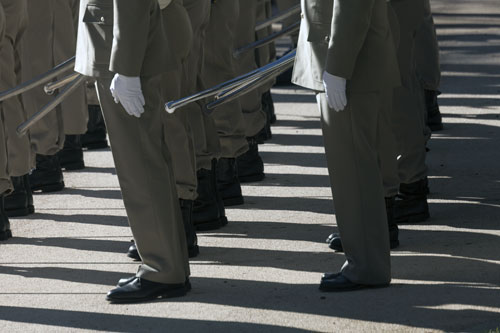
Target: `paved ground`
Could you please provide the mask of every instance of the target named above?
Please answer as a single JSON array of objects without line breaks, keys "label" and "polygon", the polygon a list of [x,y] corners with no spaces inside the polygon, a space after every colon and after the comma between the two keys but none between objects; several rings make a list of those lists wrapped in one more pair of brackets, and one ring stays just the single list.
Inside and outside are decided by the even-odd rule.
[{"label": "paved ground", "polygon": [[273,129],[274,139],[261,147],[267,174],[265,181],[243,187],[247,204],[236,209],[228,209],[229,225],[216,233],[204,233],[200,238],[202,254],[191,262],[193,291],[185,298],[138,305],[110,305],[103,299],[119,278],[133,274],[137,265],[124,255],[131,239],[109,150],[85,152],[87,168],[83,172],[65,173],[67,189],[57,194],[36,196],[36,214],[27,219],[11,219],[15,238],[0,245],[0,332],[9,332],[98,330],[103,331],[229,331],[328,331],[481,332],[498,331],[500,324],[500,7],[498,0],[440,0],[433,3],[442,52],[443,95],[439,98],[447,129],[433,136],[429,146],[431,220],[426,223],[401,227],[401,247],[392,253],[393,285],[389,288],[338,294],[322,294],[317,289],[321,272],[339,269],[344,257],[330,251],[323,242],[326,236],[336,229],[318,118],[313,96],[307,91],[293,88],[273,90],[279,121]]}]

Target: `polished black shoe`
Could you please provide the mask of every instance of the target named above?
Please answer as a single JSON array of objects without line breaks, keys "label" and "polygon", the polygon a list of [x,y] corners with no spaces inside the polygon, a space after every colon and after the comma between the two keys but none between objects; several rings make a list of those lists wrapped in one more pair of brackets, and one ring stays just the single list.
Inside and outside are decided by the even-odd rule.
[{"label": "polished black shoe", "polygon": [[429,191],[427,184],[427,178],[410,184],[401,184],[399,192],[395,199],[394,206],[394,219],[396,223],[414,223],[423,222],[429,219],[430,216],[427,199],[427,194]]},{"label": "polished black shoe", "polygon": [[327,280],[336,278],[343,273],[339,272],[335,273],[329,272],[325,272],[327,273],[322,274],[321,280]]},{"label": "polished black shoe", "polygon": [[26,176],[22,176],[18,177],[11,177],[11,180],[14,187],[14,191],[10,194],[4,198],[5,211],[8,217],[17,217],[26,216],[30,214],[34,213],[33,199],[32,198],[31,188],[25,184]]},{"label": "polished black shoe", "polygon": [[352,282],[343,275],[339,274],[337,275],[333,275],[332,278],[322,278],[320,283],[319,290],[326,292],[334,292],[351,291],[361,289],[368,286],[363,285]]},{"label": "polished black shoe", "polygon": [[220,210],[217,201],[216,187],[214,187],[211,170],[201,169],[197,173],[198,185],[197,190],[198,196],[195,200],[193,206],[193,223],[197,231],[206,231],[215,230],[220,228],[227,224],[227,220],[221,219]]},{"label": "polished black shoe", "polygon": [[427,111],[427,124],[430,129],[434,132],[443,130],[444,127],[442,121],[442,117],[439,108],[437,97],[440,93],[440,92],[433,90],[424,90],[425,102],[426,107]]},{"label": "polished black shoe", "polygon": [[82,146],[80,138],[80,135],[66,135],[64,144],[63,148],[57,154],[61,168],[67,171],[81,170],[85,168]]},{"label": "polished black shoe", "polygon": [[233,206],[240,205],[244,204],[244,199],[242,195],[241,185],[238,176],[238,171],[235,158],[220,158],[217,163],[217,188],[222,198],[224,206]]},{"label": "polished black shoe", "polygon": [[266,123],[264,127],[260,130],[256,137],[259,144],[261,144],[268,140],[272,139],[272,132],[271,127],[272,119],[274,111],[274,106],[270,92],[264,93],[261,97],[261,101],[262,109],[266,115]]},{"label": "polished black shoe", "polygon": [[129,248],[127,252],[127,256],[137,261],[141,261],[142,260],[137,249],[137,247],[135,243],[133,243]]},{"label": "polished black shoe", "polygon": [[236,162],[238,170],[238,177],[241,183],[254,182],[262,181],[265,177],[264,170],[264,164],[262,159],[259,154],[258,149],[258,145],[257,141],[255,137],[247,138],[249,150],[245,153],[236,158]]},{"label": "polished black shoe", "polygon": [[31,186],[32,191],[53,192],[62,190],[65,186],[63,179],[63,174],[59,162],[57,155],[44,155],[36,154],[36,168],[29,176],[29,182]]},{"label": "polished black shoe", "polygon": [[149,301],[159,298],[167,298],[180,297],[186,295],[187,291],[185,283],[173,284],[167,284],[159,283],[143,279],[143,278],[136,277],[128,283],[120,287],[118,287],[108,292],[106,299],[112,303],[129,303]]},{"label": "polished black shoe", "polygon": [[87,128],[87,132],[81,136],[82,147],[90,150],[107,148],[108,147],[106,126],[104,120],[101,109],[99,105],[88,105],[89,114],[89,118]]},{"label": "polished black shoe", "polygon": [[0,241],[3,241],[8,239],[12,237],[12,233],[10,227],[10,223],[8,217],[5,212],[4,205],[4,195],[0,195]]},{"label": "polished black shoe", "polygon": [[199,247],[197,241],[197,237],[195,228],[192,221],[193,201],[191,200],[179,199],[183,221],[184,228],[186,236],[188,250],[188,254],[189,258],[196,257],[199,253]]},{"label": "polished black shoe", "polygon": [[[134,276],[130,276],[132,277],[124,278],[120,279],[117,284],[117,287],[121,287],[131,282],[138,277]],[[190,281],[188,277],[186,277],[185,283],[185,287],[187,292],[191,290],[192,288]]]}]

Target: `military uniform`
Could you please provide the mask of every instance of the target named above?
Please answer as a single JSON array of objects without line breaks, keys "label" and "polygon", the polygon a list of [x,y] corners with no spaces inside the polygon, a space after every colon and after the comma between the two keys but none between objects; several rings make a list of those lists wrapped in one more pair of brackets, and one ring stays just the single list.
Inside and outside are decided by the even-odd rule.
[{"label": "military uniform", "polygon": [[[321,117],[323,133],[337,221],[347,260],[341,270],[341,274],[330,277],[319,286],[326,290],[358,287],[364,285],[386,285],[391,281],[389,242],[382,176],[377,144],[383,131],[388,131],[387,123],[380,120],[386,109],[384,103],[394,87],[400,84],[394,43],[389,24],[385,0],[359,1],[345,0],[328,1],[324,0],[302,0],[303,15],[292,82],[316,91]],[[347,80],[347,108],[339,113],[329,107],[323,85],[323,71]]]},{"label": "military uniform", "polygon": [[[163,101],[161,94],[161,74],[177,67],[164,34],[160,9],[156,0],[81,0],[76,63],[75,70],[85,75],[96,77],[96,86],[107,126],[118,177],[130,226],[142,260],[136,277],[126,282],[124,287],[111,291],[107,298],[111,301],[122,300],[143,300],[157,297],[160,292],[166,297],[185,294],[185,282],[190,273],[182,218],[173,175],[171,157],[164,140],[165,130],[162,123]],[[130,77],[140,77],[142,92],[145,100],[144,113],[138,118],[128,115],[120,104],[115,103],[109,90],[114,72]],[[150,288],[158,285],[162,286],[155,291]],[[173,289],[176,294],[169,294]]]}]

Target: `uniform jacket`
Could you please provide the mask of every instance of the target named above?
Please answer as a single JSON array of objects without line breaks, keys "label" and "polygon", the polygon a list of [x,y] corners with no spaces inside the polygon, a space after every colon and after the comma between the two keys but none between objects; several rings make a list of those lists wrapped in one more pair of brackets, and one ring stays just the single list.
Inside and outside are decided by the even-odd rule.
[{"label": "uniform jacket", "polygon": [[347,89],[354,92],[371,91],[399,86],[400,81],[395,47],[387,15],[386,0],[301,0],[302,12],[302,18],[297,53],[292,80],[295,84],[318,91],[324,91],[322,80],[322,74],[324,70],[334,75],[347,79]]},{"label": "uniform jacket", "polygon": [[164,33],[159,5],[157,0],[80,0],[80,13],[75,70],[87,76],[100,77],[109,77],[116,73],[128,76],[150,77],[177,68],[178,65],[169,49],[167,40]]}]

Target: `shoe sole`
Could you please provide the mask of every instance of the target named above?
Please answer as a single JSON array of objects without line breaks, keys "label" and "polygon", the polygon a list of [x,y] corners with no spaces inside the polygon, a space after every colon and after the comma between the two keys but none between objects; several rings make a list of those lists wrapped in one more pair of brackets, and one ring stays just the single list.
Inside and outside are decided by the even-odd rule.
[{"label": "shoe sole", "polygon": [[225,207],[236,206],[245,204],[244,203],[244,199],[241,195],[240,197],[224,198],[223,197],[223,202]]},{"label": "shoe sole", "polygon": [[240,183],[246,183],[257,182],[261,181],[265,178],[265,174],[263,173],[261,174],[252,175],[246,176],[238,176]]},{"label": "shoe sole", "polygon": [[407,216],[399,218],[395,218],[395,222],[398,224],[407,224],[418,223],[427,221],[430,217],[430,214],[428,213],[424,213],[420,214],[408,216]]},{"label": "shoe sole", "polygon": [[389,286],[391,284],[385,284],[383,285],[357,285],[347,288],[339,288],[341,289],[333,288],[325,288],[320,286],[318,289],[323,292],[341,292],[354,291],[364,289],[374,289],[385,288]]},{"label": "shoe sole", "polygon": [[0,241],[8,240],[8,239],[13,237],[12,234],[11,230],[7,230],[3,232],[0,232]]},{"label": "shoe sole", "polygon": [[33,192],[37,191],[41,191],[43,193],[55,192],[63,190],[65,187],[64,181],[60,183],[51,184],[36,186],[34,186],[31,188]]},{"label": "shoe sole", "polygon": [[137,303],[145,302],[160,299],[164,299],[180,297],[185,296],[187,293],[186,287],[182,287],[184,288],[180,288],[168,291],[169,292],[160,293],[157,295],[153,295],[141,298],[131,298],[115,299],[107,297],[106,296],[106,300],[113,304]]}]

